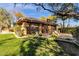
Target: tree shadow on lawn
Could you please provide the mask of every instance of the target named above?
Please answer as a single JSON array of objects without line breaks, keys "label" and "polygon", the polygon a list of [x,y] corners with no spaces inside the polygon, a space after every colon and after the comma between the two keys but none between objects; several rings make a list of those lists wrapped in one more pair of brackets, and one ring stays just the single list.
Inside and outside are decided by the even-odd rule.
[{"label": "tree shadow on lawn", "polygon": [[36,50],[42,43],[44,40],[45,42],[45,38],[36,37],[32,38],[37,41],[31,41],[33,40],[27,39],[29,40],[30,40],[30,41],[27,48],[29,48],[28,52],[27,50],[26,52],[24,46],[23,48],[24,43],[28,40],[23,41],[21,42],[20,49],[20,55],[23,56],[35,56]]},{"label": "tree shadow on lawn", "polygon": [[4,44],[5,43],[7,42],[5,41],[11,40],[16,38],[8,38],[4,40],[2,40],[0,41],[0,45]]}]

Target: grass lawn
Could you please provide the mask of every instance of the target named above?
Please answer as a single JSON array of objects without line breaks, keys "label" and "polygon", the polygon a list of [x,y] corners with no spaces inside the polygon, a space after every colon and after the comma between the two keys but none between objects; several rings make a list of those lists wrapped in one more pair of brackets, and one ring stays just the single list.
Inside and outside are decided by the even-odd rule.
[{"label": "grass lawn", "polygon": [[[57,43],[53,41],[54,39],[54,37],[52,38],[47,39],[42,37],[35,37],[32,35],[33,36],[29,36],[26,38],[16,38],[14,34],[0,34],[0,56],[20,56],[18,55],[26,56],[30,56],[34,55],[38,56],[42,56],[45,55],[43,56],[48,55],[46,56],[51,55],[57,55],[55,54],[59,53],[60,49],[58,48],[56,47],[58,47]],[[52,48],[52,52],[51,50]]]},{"label": "grass lawn", "polygon": [[20,54],[20,46],[19,48],[20,44],[20,39],[17,38],[13,35],[15,34],[0,34],[0,56],[16,56]]}]

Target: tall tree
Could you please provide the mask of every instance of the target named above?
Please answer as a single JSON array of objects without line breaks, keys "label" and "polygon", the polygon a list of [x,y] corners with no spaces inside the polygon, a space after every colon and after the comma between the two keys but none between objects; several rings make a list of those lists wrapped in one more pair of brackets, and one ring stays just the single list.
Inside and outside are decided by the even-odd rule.
[{"label": "tall tree", "polygon": [[57,16],[51,15],[46,18],[50,21],[48,22],[55,23],[55,25],[57,21],[55,20],[57,20]]},{"label": "tall tree", "polygon": [[[79,17],[73,16],[76,15],[72,12],[76,12],[79,8],[78,6],[77,8],[78,5],[77,4],[69,3],[33,3],[33,5],[37,6],[37,10],[41,10],[41,9],[51,12],[52,15],[56,15],[57,17],[58,18],[59,18],[63,21],[62,26],[62,32],[64,32],[65,22],[68,18],[74,18],[79,19]],[[25,4],[21,4],[23,5],[27,5],[26,2]],[[15,3],[15,5],[16,5],[16,4]]]},{"label": "tall tree", "polygon": [[8,28],[12,26],[11,25],[12,21],[11,22],[12,18],[12,17],[10,13],[4,9],[2,8],[0,8],[0,26],[1,28],[4,27]]},{"label": "tall tree", "polygon": [[57,23],[56,22],[57,17],[52,15],[51,15],[47,17],[42,16],[41,18],[40,16],[40,20],[53,23]]},{"label": "tall tree", "polygon": [[17,19],[21,18],[22,17],[26,17],[20,12],[16,12],[15,15]]},{"label": "tall tree", "polygon": [[39,20],[46,21],[47,19],[47,18],[43,16],[39,18],[41,19]]},{"label": "tall tree", "polygon": [[36,3],[34,5],[39,7],[36,9],[40,9],[40,8],[48,11],[52,13],[52,14],[57,16],[57,18],[59,18],[63,21],[62,26],[62,32],[64,32],[65,22],[68,18],[73,18],[75,16],[71,14],[73,14],[73,11],[74,13],[77,9],[75,5],[76,4],[70,3],[46,3],[48,4],[42,3]]}]

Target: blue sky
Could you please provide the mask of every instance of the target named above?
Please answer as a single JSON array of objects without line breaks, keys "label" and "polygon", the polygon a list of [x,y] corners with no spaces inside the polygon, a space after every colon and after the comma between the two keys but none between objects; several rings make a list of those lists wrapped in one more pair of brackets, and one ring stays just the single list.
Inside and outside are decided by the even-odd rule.
[{"label": "blue sky", "polygon": [[17,5],[14,9],[14,4],[6,3],[2,4],[4,3],[1,4],[0,2],[0,7],[3,8],[7,9],[8,11],[12,12],[16,11],[14,12],[21,12],[25,15],[29,17],[41,18],[39,17],[44,16],[46,17],[50,15],[51,14],[47,11],[42,10],[42,11],[39,12],[37,11],[35,6],[30,5],[22,6],[21,4],[17,4]]},{"label": "blue sky", "polygon": [[25,15],[29,17],[40,18],[41,16],[45,16],[46,17],[50,15],[52,14],[47,11],[44,11],[44,10],[37,12],[39,11],[37,11],[35,6],[31,5],[22,6],[22,4],[17,4],[15,8],[14,9],[14,4],[0,4],[0,7],[3,8],[7,9],[8,11],[12,12],[16,11],[14,12],[21,12]]},{"label": "blue sky", "polygon": [[[8,10],[9,12],[13,14],[15,12],[22,12],[25,16],[30,17],[39,18],[43,16],[47,17],[47,16],[51,15],[51,13],[47,11],[43,10],[38,12],[39,11],[37,11],[35,6],[31,5],[22,6],[22,4],[17,4],[17,5],[14,9],[14,4],[6,3],[7,4],[3,3],[0,3],[0,8],[4,8]],[[71,26],[79,25],[79,22],[70,21]],[[59,24],[61,21],[58,21]],[[67,22],[66,23],[67,25]]]}]

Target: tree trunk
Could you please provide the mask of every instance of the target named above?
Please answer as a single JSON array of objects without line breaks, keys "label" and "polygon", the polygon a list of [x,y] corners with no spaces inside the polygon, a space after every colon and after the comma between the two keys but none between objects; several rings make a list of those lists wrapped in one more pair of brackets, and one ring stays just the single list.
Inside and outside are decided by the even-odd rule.
[{"label": "tree trunk", "polygon": [[65,20],[63,20],[62,27],[62,33],[66,32],[65,31]]},{"label": "tree trunk", "polygon": [[67,29],[70,25],[70,20],[68,19]]}]

